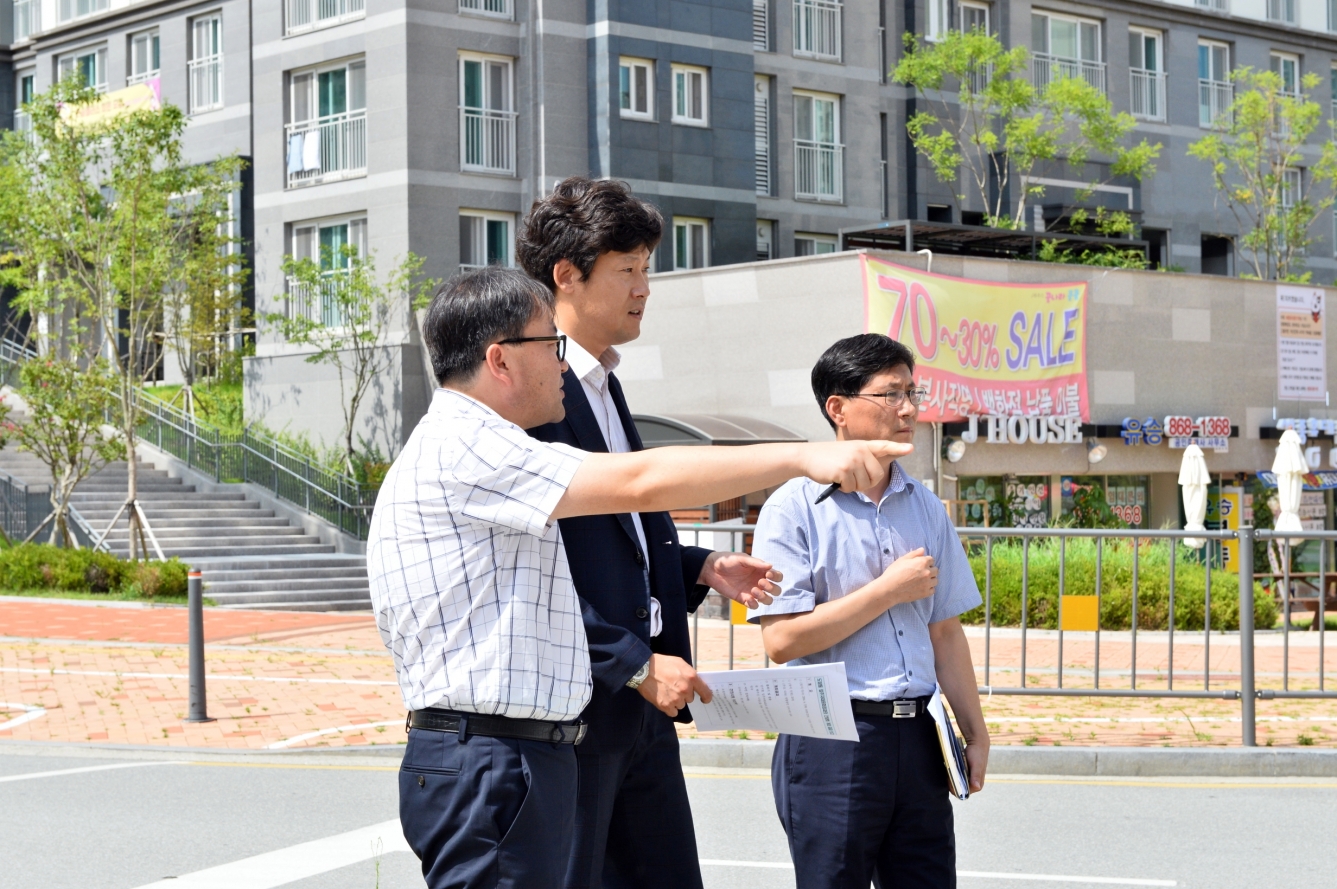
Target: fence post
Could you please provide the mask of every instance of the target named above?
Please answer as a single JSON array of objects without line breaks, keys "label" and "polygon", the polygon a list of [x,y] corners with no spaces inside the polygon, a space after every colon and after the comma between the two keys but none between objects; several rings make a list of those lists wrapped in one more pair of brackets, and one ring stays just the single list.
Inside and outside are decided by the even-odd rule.
[{"label": "fence post", "polygon": [[204,641],[202,606],[202,573],[196,569],[188,572],[189,673],[189,712],[186,722],[205,722],[214,721],[207,716],[207,700],[205,684]]},{"label": "fence post", "polygon": [[1238,530],[1239,605],[1240,663],[1241,685],[1242,744],[1246,747],[1256,747],[1254,647],[1254,602],[1253,563],[1255,532],[1253,528],[1246,527]]}]

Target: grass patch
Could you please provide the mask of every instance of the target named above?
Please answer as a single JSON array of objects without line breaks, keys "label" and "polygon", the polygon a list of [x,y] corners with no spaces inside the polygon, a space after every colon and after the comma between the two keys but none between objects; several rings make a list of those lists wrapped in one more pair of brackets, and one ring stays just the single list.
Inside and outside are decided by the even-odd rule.
[{"label": "grass patch", "polygon": [[[1291,630],[1310,630],[1316,618],[1315,614],[1291,614]],[[1330,631],[1337,630],[1337,614],[1325,613],[1324,629]],[[1279,613],[1274,628],[1283,629],[1283,621]]]},{"label": "grass patch", "polygon": [[146,599],[186,598],[188,566],[175,558],[162,562],[135,562],[119,559],[109,553],[80,549],[66,549],[44,544],[23,543],[0,550],[0,589],[23,591],[47,591],[55,595],[74,593],[107,596],[127,596]]},{"label": "grass patch", "polygon": [[[244,428],[243,405],[243,384],[206,382],[193,387],[196,403],[196,417],[229,432],[239,432]],[[178,408],[183,408],[183,400],[180,396],[182,385],[146,386],[146,392],[163,401],[171,403]]]},{"label": "grass patch", "polygon": [[[188,604],[188,596],[163,595],[148,597],[136,592],[98,593],[87,591],[53,590],[49,589],[26,589],[20,590],[0,589],[0,596],[9,596],[39,598],[88,600],[106,602],[150,602],[158,604],[175,604],[184,605]],[[217,604],[214,600],[204,596],[203,605],[212,606]]]}]

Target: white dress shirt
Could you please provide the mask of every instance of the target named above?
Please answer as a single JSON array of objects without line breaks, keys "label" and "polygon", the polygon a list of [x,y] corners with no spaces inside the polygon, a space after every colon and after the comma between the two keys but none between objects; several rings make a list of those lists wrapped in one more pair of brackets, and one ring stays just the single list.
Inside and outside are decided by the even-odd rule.
[{"label": "white dress shirt", "polygon": [[371,522],[367,558],[372,600],[379,632],[392,653],[404,702],[411,711],[431,706],[505,717],[563,721],[576,719],[590,700],[592,688],[587,639],[558,524],[549,518],[585,457],[585,452],[560,444],[540,443],[481,403],[457,391],[441,388],[382,483]]},{"label": "white dress shirt", "polygon": [[[609,376],[620,363],[620,354],[610,345],[599,358],[593,356],[568,335],[565,360],[581,382],[583,389],[601,431],[605,445],[609,453],[627,453],[632,450],[609,387]],[[647,594],[649,590],[648,565],[649,551],[639,513],[631,513],[631,518],[645,562]],[[657,636],[662,630],[661,606],[657,599],[650,597],[651,623],[651,637]]]}]

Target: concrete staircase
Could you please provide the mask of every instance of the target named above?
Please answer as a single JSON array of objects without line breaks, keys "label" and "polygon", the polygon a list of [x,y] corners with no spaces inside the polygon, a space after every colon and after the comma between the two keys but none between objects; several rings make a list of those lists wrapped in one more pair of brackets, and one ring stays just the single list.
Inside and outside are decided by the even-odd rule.
[{"label": "concrete staircase", "polygon": [[[137,466],[139,499],[165,556],[176,556],[204,573],[206,595],[223,607],[321,611],[369,610],[370,602],[365,557],[342,554],[255,500],[248,499],[242,489],[218,493],[205,492],[142,461]],[[97,534],[103,532],[125,499],[128,477],[126,462],[111,463],[77,486],[71,502]],[[31,485],[49,483],[49,469],[32,455],[9,448],[0,450],[0,469]],[[124,514],[106,538],[110,551],[125,558],[129,553],[129,526]]]}]

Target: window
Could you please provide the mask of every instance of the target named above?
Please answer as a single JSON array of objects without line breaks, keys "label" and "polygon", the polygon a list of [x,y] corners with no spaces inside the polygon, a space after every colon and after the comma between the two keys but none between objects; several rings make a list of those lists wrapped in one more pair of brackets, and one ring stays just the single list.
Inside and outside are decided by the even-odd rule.
[{"label": "window", "polygon": [[293,225],[291,254],[294,260],[309,259],[321,268],[322,280],[319,295],[289,278],[286,311],[290,318],[304,317],[330,327],[341,326],[343,319],[337,295],[351,263],[351,256],[365,257],[367,253],[367,219],[361,217]]},{"label": "window", "polygon": [[13,30],[15,42],[25,41],[33,34],[41,31],[40,16],[40,0],[14,0],[13,9]]},{"label": "window", "polygon": [[932,41],[937,41],[946,35],[950,25],[950,0],[926,0],[927,8],[927,27],[925,33],[925,39]]},{"label": "window", "polygon": [[754,132],[755,136],[754,161],[755,192],[759,195],[768,196],[772,194],[771,126],[770,101],[770,77],[763,75],[754,75]]},{"label": "window", "polygon": [[796,233],[795,238],[795,256],[804,256],[828,254],[836,252],[837,245],[835,236],[822,234]]},{"label": "window", "polygon": [[1196,0],[1196,5],[1201,8],[1205,8],[1213,11],[1224,12],[1229,12],[1229,0]]},{"label": "window", "polygon": [[108,8],[108,0],[59,0],[59,16],[61,23],[104,11]]},{"label": "window", "polygon": [[513,66],[510,58],[469,55],[460,55],[460,98],[461,168],[466,171],[508,175],[515,174],[515,114],[513,102]]},{"label": "window", "polygon": [[159,76],[160,70],[160,43],[158,31],[151,31],[133,35],[130,38],[128,86]]},{"label": "window", "polygon": [[708,126],[708,87],[709,79],[707,69],[676,65],[672,67],[673,91],[673,101],[672,122],[682,124],[701,126]]},{"label": "window", "polygon": [[285,34],[291,35],[334,25],[365,17],[365,0],[285,0],[286,11],[285,18]]},{"label": "window", "polygon": [[984,33],[990,33],[989,20],[989,7],[984,4],[962,2],[958,4],[960,30],[964,33],[978,30]]},{"label": "window", "polygon": [[1131,113],[1135,116],[1151,120],[1165,120],[1165,75],[1162,54],[1163,32],[1133,28],[1129,30],[1130,97]]},{"label": "window", "polygon": [[840,143],[840,98],[833,95],[795,91],[794,96],[795,157],[795,197],[800,200],[809,200],[839,202],[843,200],[843,147]]},{"label": "window", "polygon": [[752,21],[753,49],[760,52],[771,52],[770,23],[770,0],[753,0],[753,16]]},{"label": "window", "polygon": [[793,15],[794,55],[831,61],[841,61],[842,3],[837,0],[793,0]]},{"label": "window", "polygon": [[1299,58],[1293,55],[1273,52],[1270,56],[1271,72],[1278,74],[1281,80],[1281,91],[1293,97],[1298,97],[1300,88],[1299,70],[1300,66]]},{"label": "window", "polygon": [[1200,40],[1198,47],[1198,60],[1200,127],[1209,128],[1225,115],[1229,114],[1233,100],[1233,86],[1230,82],[1230,47],[1226,44]]},{"label": "window", "polygon": [[1302,170],[1295,168],[1287,168],[1282,171],[1281,178],[1281,187],[1280,204],[1283,209],[1288,210],[1294,207],[1302,198],[1302,183],[1303,177]]},{"label": "window", "polygon": [[478,268],[490,265],[511,266],[513,261],[513,242],[511,233],[514,225],[514,215],[482,211],[461,210],[459,218],[460,242],[460,268]]},{"label": "window", "polygon": [[[774,258],[775,222],[768,220],[757,220],[757,252],[756,257],[759,262]],[[1337,219],[1337,211],[1335,211],[1335,219]]]},{"label": "window", "polygon": [[675,270],[704,268],[709,264],[709,220],[697,219],[674,217],[674,266]]},{"label": "window", "polygon": [[459,11],[463,13],[506,19],[511,19],[513,15],[511,0],[459,0]]},{"label": "window", "polygon": [[222,75],[223,57],[221,15],[214,14],[193,19],[191,25],[189,72],[189,109],[192,114],[215,110],[223,107],[223,84]]},{"label": "window", "polygon": [[58,65],[59,79],[63,81],[68,77],[79,77],[84,85],[103,91],[107,89],[106,72],[106,47],[99,47],[79,51],[59,58]]},{"label": "window", "polygon": [[32,101],[35,96],[35,75],[30,73],[19,74],[17,81],[17,107],[15,112],[14,125],[15,131],[24,132],[31,130],[31,118],[29,114],[22,110],[22,106]]},{"label": "window", "polygon": [[622,58],[619,64],[619,105],[621,116],[627,118],[653,120],[653,96],[654,92],[653,69],[653,62],[640,59]]},{"label": "window", "polygon": [[1296,16],[1296,0],[1267,0],[1267,18],[1271,21],[1293,24],[1297,21]]},{"label": "window", "polygon": [[285,129],[288,187],[308,185],[365,175],[367,163],[365,64],[361,59],[290,74],[289,120]]},{"label": "window", "polygon": [[1032,78],[1036,89],[1044,89],[1054,79],[1062,77],[1081,78],[1099,90],[1105,92],[1105,66],[1102,53],[1101,22],[1045,13],[1032,13]]}]

